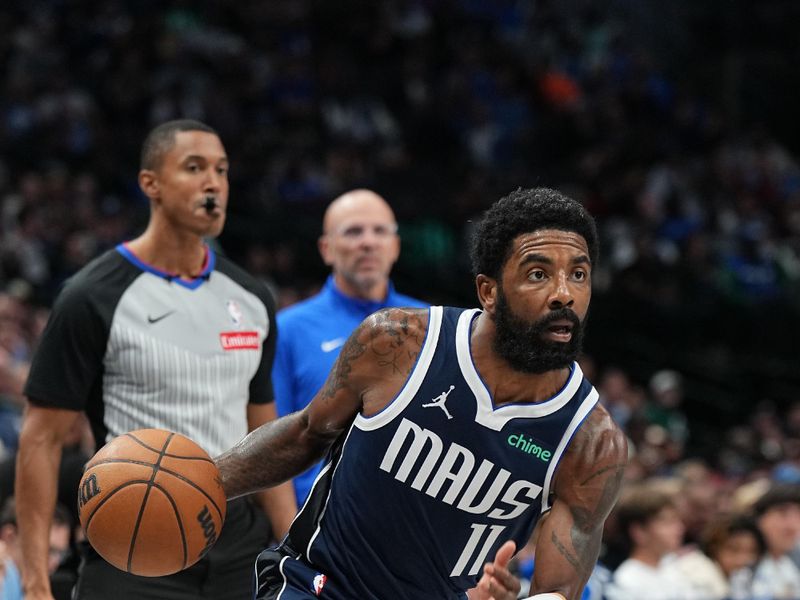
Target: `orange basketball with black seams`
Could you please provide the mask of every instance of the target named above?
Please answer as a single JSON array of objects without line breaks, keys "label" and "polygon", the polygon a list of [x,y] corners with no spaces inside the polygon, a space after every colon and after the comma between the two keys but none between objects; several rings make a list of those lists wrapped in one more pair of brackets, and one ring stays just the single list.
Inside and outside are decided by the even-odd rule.
[{"label": "orange basketball with black seams", "polygon": [[91,544],[104,559],[121,570],[140,576],[163,576],[185,569],[200,560],[215,543],[222,529],[226,512],[226,499],[216,466],[207,453],[189,438],[173,432],[157,429],[141,429],[118,436],[98,451],[87,464],[80,483],[78,498],[80,521]]}]

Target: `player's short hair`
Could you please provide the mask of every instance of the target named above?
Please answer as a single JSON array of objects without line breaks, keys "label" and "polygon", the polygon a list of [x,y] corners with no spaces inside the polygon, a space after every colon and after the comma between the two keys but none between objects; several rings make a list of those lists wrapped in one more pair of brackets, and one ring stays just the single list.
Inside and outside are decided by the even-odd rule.
[{"label": "player's short hair", "polygon": [[519,188],[496,202],[487,211],[475,230],[471,246],[472,269],[475,275],[481,274],[498,279],[505,263],[511,253],[514,239],[519,235],[546,229],[552,229],[573,232],[583,237],[587,244],[592,264],[596,263],[598,255],[598,237],[594,219],[579,202],[553,189],[540,187],[528,189]]},{"label": "player's short hair", "polygon": [[175,143],[175,137],[178,132],[199,131],[219,135],[213,128],[197,120],[185,119],[167,121],[159,125],[150,131],[143,142],[140,157],[140,169],[157,170],[161,165],[164,155],[172,149]]}]

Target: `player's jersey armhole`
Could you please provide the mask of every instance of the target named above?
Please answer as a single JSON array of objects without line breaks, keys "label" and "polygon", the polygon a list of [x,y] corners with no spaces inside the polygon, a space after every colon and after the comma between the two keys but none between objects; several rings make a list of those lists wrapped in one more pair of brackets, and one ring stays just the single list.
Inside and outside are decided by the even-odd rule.
[{"label": "player's jersey armhole", "polygon": [[550,496],[552,480],[566,449],[577,431],[598,403],[599,399],[599,393],[592,387],[591,391],[582,402],[581,405],[574,415],[553,455],[551,462],[546,472],[542,494],[541,512],[543,513],[550,510]]},{"label": "player's jersey armhole", "polygon": [[443,308],[439,306],[432,306],[429,310],[428,326],[422,349],[410,374],[403,387],[394,399],[380,412],[370,417],[365,417],[361,414],[357,415],[354,423],[359,429],[367,431],[377,429],[390,422],[403,411],[415,396],[426,375],[437,347],[442,322]]}]

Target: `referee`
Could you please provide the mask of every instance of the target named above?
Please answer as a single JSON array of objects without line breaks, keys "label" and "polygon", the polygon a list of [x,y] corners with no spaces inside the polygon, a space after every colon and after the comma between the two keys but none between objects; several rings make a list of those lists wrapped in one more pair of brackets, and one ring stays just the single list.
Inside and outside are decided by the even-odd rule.
[{"label": "referee", "polygon": [[[26,600],[52,600],[47,568],[48,533],[56,495],[57,472],[64,438],[81,410],[88,415],[98,448],[119,434],[139,428],[161,428],[178,432],[198,442],[212,457],[227,449],[250,430],[275,417],[270,374],[276,339],[273,299],[263,285],[223,257],[216,255],[203,239],[219,236],[224,224],[228,199],[228,158],[217,132],[200,122],[183,120],[163,123],[148,134],[142,149],[139,185],[150,201],[151,216],[144,234],[96,258],[68,282],[57,299],[32,364],[25,391],[30,402],[21,432],[16,475],[16,492],[23,557],[22,572]],[[270,539],[270,527],[262,509],[249,500],[231,501],[220,539],[205,558],[187,570],[163,578],[142,578],[110,567],[87,543],[83,549],[76,600],[198,600],[240,600],[251,595],[252,559]],[[260,498],[277,537],[283,537],[293,516],[292,488],[289,484],[267,491]]]}]

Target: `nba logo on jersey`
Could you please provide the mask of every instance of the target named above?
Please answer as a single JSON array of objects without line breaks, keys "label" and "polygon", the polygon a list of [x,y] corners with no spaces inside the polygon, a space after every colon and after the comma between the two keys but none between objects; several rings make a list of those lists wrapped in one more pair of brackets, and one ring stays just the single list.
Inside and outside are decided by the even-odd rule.
[{"label": "nba logo on jersey", "polygon": [[232,321],[235,325],[239,325],[241,323],[243,316],[242,310],[236,301],[232,300],[227,300],[227,309]]},{"label": "nba logo on jersey", "polygon": [[314,577],[313,584],[313,590],[316,596],[319,596],[322,592],[324,586],[327,580],[326,575],[319,573]]}]

